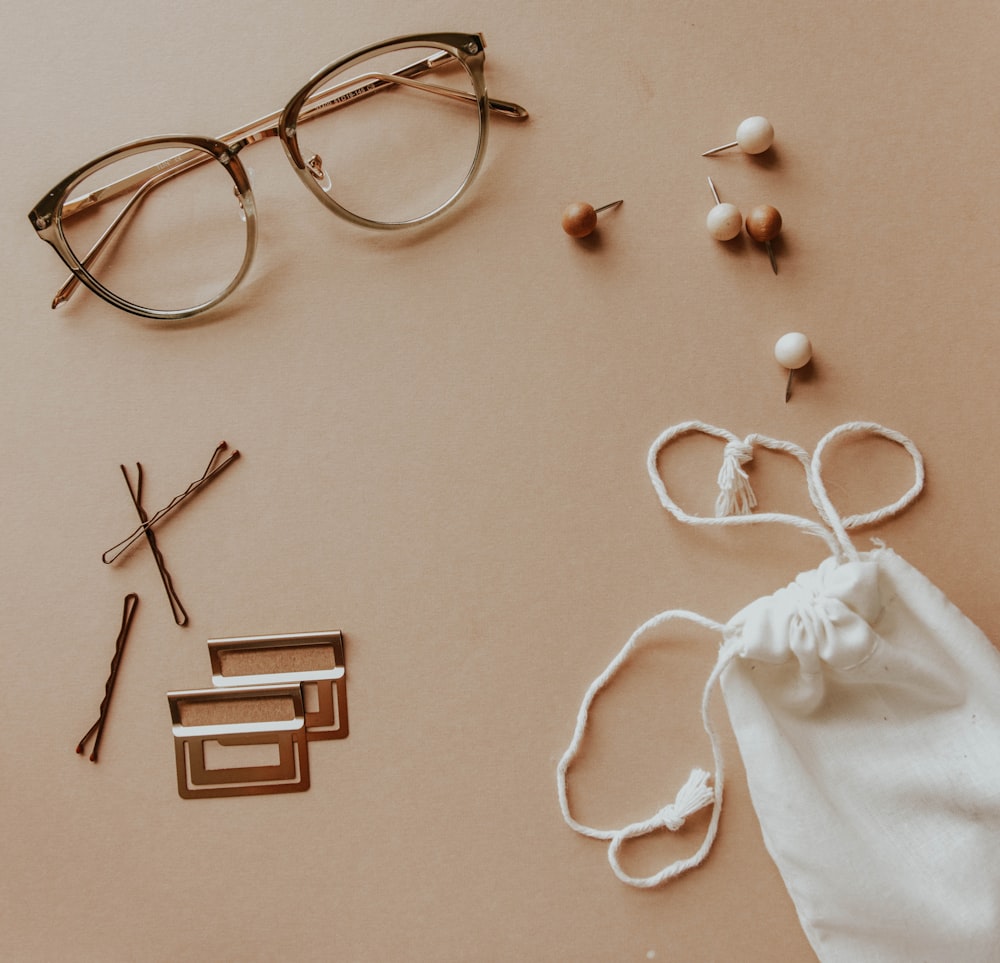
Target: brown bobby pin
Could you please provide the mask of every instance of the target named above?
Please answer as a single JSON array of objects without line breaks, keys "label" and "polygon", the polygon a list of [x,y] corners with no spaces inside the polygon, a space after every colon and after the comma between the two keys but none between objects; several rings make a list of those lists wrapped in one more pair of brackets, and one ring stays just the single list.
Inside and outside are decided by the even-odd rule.
[{"label": "brown bobby pin", "polygon": [[141,531],[145,534],[156,564],[169,601],[175,622],[182,626],[187,624],[188,616],[174,588],[172,579],[166,567],[165,561],[157,543],[155,535],[149,526],[147,514],[141,505],[143,476],[142,466],[137,461],[137,483],[134,491],[126,469],[124,465],[120,466],[141,523]]},{"label": "brown bobby pin", "polygon": [[190,484],[187,489],[175,498],[166,506],[158,511],[145,523],[140,525],[124,539],[102,554],[102,561],[108,564],[112,563],[141,537],[144,532],[156,524],[188,498],[220,473],[241,455],[237,449],[220,464],[216,465],[216,460],[221,453],[227,449],[227,443],[223,440],[215,450],[205,471],[201,477]]},{"label": "brown bobby pin", "polygon": [[83,754],[85,745],[92,735],[96,735],[92,751],[89,758],[95,764],[98,760],[98,754],[108,710],[120,663],[134,613],[139,601],[138,595],[130,592],[124,600],[121,628],[116,641],[114,655],[111,662],[110,672],[105,689],[105,695],[100,705],[98,719],[79,742],[76,748],[78,754]]}]

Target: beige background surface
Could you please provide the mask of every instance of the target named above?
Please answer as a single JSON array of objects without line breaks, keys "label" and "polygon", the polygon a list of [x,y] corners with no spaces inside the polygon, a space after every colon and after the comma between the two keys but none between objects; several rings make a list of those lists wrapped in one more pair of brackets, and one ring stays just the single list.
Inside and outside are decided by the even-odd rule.
[{"label": "beige background surface", "polygon": [[[658,892],[634,892],[612,878],[602,845],[571,833],[557,810],[554,773],[585,689],[638,624],[662,608],[687,607],[721,620],[820,561],[823,546],[788,530],[711,534],[680,527],[659,506],[644,471],[646,449],[663,427],[690,418],[812,445],[834,425],[861,417],[912,436],[928,460],[927,494],[901,518],[874,531],[924,572],[994,639],[998,640],[996,482],[998,250],[998,6],[992,2],[512,2],[110,2],[99,4],[7,3],[0,67],[3,295],[2,353],[4,535],[1,957],[6,960],[810,960],[812,956],[761,840],[731,736],[724,745],[731,772],[719,841],[704,866]],[[212,321],[175,330],[139,322],[86,295],[53,314],[47,305],[64,272],[24,219],[31,205],[65,173],[116,144],[157,133],[217,134],[280,106],[314,70],[369,41],[436,28],[485,32],[489,89],[530,109],[527,126],[494,125],[485,172],[442,229],[386,239],[340,223],[303,191],[274,141],[252,148],[263,237],[251,283]],[[166,691],[209,684],[208,637],[342,628],[347,641],[352,735],[316,749],[308,794],[188,802],[177,797]],[[695,708],[714,656],[713,640],[677,633],[643,655],[600,709],[593,741],[572,785],[581,817],[610,826],[645,817],[669,800],[687,769],[710,760]],[[197,475],[221,438],[245,457],[161,529],[160,543],[192,622],[175,627],[148,551],[106,568],[99,554],[134,525],[118,464],[143,462],[149,506],[162,505]],[[708,173],[736,204],[774,203],[785,215],[778,279],[753,244],[718,245],[704,233]],[[888,502],[909,484],[908,467],[891,453],[861,445],[831,465],[837,502],[853,510]],[[96,767],[72,749],[97,714],[125,593],[142,596]],[[799,329],[813,337],[817,361],[787,407],[771,347],[782,332]],[[693,509],[709,512],[719,449],[692,444],[671,470]],[[777,143],[767,158],[698,156],[758,112],[775,122]],[[565,238],[557,221],[567,201],[626,199],[589,245]],[[802,507],[799,474],[763,457],[753,477],[768,507]],[[698,844],[697,832],[635,846],[628,865],[647,872]]]}]

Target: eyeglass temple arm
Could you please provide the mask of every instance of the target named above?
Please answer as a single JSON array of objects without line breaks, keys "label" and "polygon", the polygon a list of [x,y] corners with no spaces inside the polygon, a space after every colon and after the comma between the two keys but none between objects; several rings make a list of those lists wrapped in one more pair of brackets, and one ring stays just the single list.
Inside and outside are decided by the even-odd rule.
[{"label": "eyeglass temple arm", "polygon": [[[438,95],[475,104],[476,96],[468,92],[417,81],[407,76],[404,71],[414,69],[413,65],[394,74],[370,73],[358,76],[344,83],[317,93],[308,98],[299,116],[300,120],[305,121],[369,96],[388,87],[407,86]],[[63,205],[62,215],[64,219],[98,203],[113,199],[141,185],[153,171],[179,174],[208,159],[199,151],[189,151],[161,164],[140,170],[105,187],[70,200]],[[219,140],[238,149],[279,133],[277,125],[283,111],[278,111],[222,135]],[[488,97],[488,109],[510,119],[525,120],[529,116],[527,110],[518,104]],[[366,81],[370,85],[346,96],[327,100],[332,95]]]},{"label": "eyeglass temple arm", "polygon": [[[440,65],[451,59],[451,54],[443,53],[408,66],[393,74],[373,73],[361,75],[339,85],[319,91],[306,100],[300,119],[308,120],[389,87],[398,86],[410,86],[431,93],[475,104],[476,97],[469,92],[419,82],[411,79],[416,74]],[[207,161],[203,154],[192,150],[179,155],[164,165],[142,169],[97,191],[89,192],[65,203],[62,209],[62,218],[69,217],[97,203],[112,199],[141,185],[152,171],[162,171],[176,168],[175,174],[193,167],[192,160]],[[223,135],[218,139],[224,142],[241,148],[278,133],[277,124],[283,112],[276,111]],[[523,120],[529,117],[526,109],[515,103],[488,97],[488,109],[510,119]],[[347,97],[327,99],[332,95],[363,82],[370,82],[369,88],[357,90]]]},{"label": "eyeglass temple arm", "polygon": [[[472,104],[477,104],[477,97],[469,92],[427,83],[413,79],[417,74],[445,63],[452,57],[448,53],[443,53],[390,74],[375,72],[360,75],[335,86],[320,91],[308,98],[299,117],[305,120],[364,98],[389,87],[406,86]],[[509,119],[524,120],[530,115],[526,109],[515,103],[487,97],[487,105],[491,111]],[[350,94],[327,100],[332,95],[364,83],[369,85],[352,90]]]},{"label": "eyeglass temple arm", "polygon": [[[451,55],[443,51],[389,74],[370,72],[314,94],[307,99],[299,116],[300,121],[307,121],[390,87],[407,86],[426,92],[473,104],[478,103],[475,94],[415,80],[415,75],[445,64],[453,59]],[[135,189],[136,193],[108,226],[80,263],[87,268],[99,254],[126,216],[150,189],[209,160],[201,151],[186,151],[156,167],[146,168],[97,190],[70,200],[63,205],[61,217],[66,219],[92,206],[115,198]],[[278,123],[284,111],[277,111],[223,135],[219,139],[236,150],[278,134]],[[488,97],[488,109],[510,119],[525,120],[529,116],[526,109],[515,103]],[[53,298],[52,309],[68,301],[81,282],[75,274],[69,276]],[[355,90],[348,95],[331,97],[360,83],[369,85]]]}]

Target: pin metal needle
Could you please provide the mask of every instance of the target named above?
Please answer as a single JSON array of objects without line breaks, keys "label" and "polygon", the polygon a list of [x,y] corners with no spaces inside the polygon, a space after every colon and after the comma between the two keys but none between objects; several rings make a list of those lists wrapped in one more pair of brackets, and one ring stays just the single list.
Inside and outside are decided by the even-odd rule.
[{"label": "pin metal needle", "polygon": [[812,357],[812,346],[808,336],[798,332],[790,332],[779,338],[774,347],[774,356],[778,363],[789,370],[786,385],[785,400],[786,404],[791,397],[794,372],[808,364]]},{"label": "pin metal needle", "polygon": [[753,208],[747,215],[745,225],[747,233],[755,240],[764,244],[769,257],[773,272],[778,273],[777,263],[771,242],[780,233],[782,225],[782,218],[777,209],[769,205],[764,204]]},{"label": "pin metal needle", "polygon": [[596,208],[585,202],[574,202],[567,206],[563,212],[561,224],[565,233],[575,238],[582,238],[592,234],[597,225],[597,215],[602,212],[616,208],[622,204],[624,200],[617,200]]}]

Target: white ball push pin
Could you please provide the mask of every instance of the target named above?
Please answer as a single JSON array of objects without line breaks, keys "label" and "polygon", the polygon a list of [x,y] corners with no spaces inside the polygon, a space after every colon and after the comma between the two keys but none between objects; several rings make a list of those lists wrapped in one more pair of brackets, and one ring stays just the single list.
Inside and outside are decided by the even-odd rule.
[{"label": "white ball push pin", "polygon": [[624,200],[618,200],[596,208],[585,202],[573,202],[565,208],[562,215],[562,228],[570,237],[581,238],[588,236],[595,230],[597,223],[597,214],[616,208],[622,204]]},{"label": "white ball push pin", "polygon": [[754,116],[745,119],[738,125],[736,133],[736,140],[704,152],[701,156],[709,156],[732,148],[737,147],[745,153],[754,155],[762,153],[772,146],[774,139],[774,129],[770,122],[762,116]]},{"label": "white ball push pin", "polygon": [[743,226],[743,218],[738,208],[733,204],[721,202],[717,191],[711,177],[707,180],[717,204],[709,211],[706,220],[706,226],[710,235],[717,240],[724,241],[731,240],[740,234]]},{"label": "white ball push pin", "polygon": [[812,346],[808,336],[798,332],[790,332],[779,338],[774,347],[774,356],[777,362],[788,370],[788,378],[786,386],[785,400],[786,404],[791,396],[792,384],[795,371],[802,368],[809,363],[812,357]]}]

